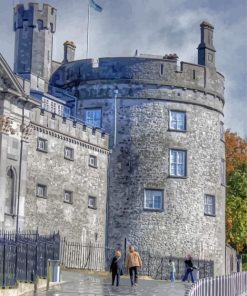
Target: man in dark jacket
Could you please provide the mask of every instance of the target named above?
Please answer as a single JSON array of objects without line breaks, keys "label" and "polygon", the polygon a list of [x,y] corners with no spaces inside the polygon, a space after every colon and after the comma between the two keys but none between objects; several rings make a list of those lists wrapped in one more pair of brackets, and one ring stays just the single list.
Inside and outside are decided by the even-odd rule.
[{"label": "man in dark jacket", "polygon": [[119,286],[120,278],[120,276],[123,272],[122,268],[123,265],[121,256],[121,252],[119,251],[115,251],[115,255],[112,260],[110,268],[110,272],[112,273],[112,286],[114,286],[115,279],[116,277],[116,286]]},{"label": "man in dark jacket", "polygon": [[192,283],[194,283],[193,270],[194,269],[192,261],[192,258],[189,254],[184,262],[185,262],[185,267],[186,271],[184,276],[182,280],[182,281],[186,281],[187,280],[189,275],[191,276]]}]

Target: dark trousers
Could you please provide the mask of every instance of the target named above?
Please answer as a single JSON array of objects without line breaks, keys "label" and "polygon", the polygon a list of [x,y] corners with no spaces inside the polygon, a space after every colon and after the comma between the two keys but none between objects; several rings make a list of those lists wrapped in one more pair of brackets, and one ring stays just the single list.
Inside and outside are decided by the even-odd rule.
[{"label": "dark trousers", "polygon": [[138,281],[138,270],[136,266],[134,267],[129,268],[129,272],[131,284],[132,285],[136,284]]},{"label": "dark trousers", "polygon": [[116,286],[119,286],[120,275],[121,274],[112,272],[112,285],[114,285],[115,279],[116,277]]},{"label": "dark trousers", "polygon": [[194,271],[188,268],[187,270],[186,268],[186,272],[182,280],[182,281],[186,281],[187,280],[189,275],[191,276],[192,283],[194,283],[194,279],[192,271]]}]

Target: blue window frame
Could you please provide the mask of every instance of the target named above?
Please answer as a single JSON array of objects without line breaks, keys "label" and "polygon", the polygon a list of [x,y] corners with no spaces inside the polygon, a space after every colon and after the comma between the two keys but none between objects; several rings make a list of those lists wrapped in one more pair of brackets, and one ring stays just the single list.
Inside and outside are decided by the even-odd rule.
[{"label": "blue window frame", "polygon": [[186,177],[186,173],[187,157],[187,151],[183,150],[171,149],[170,152],[170,176],[181,177]]},{"label": "blue window frame", "polygon": [[180,111],[172,111],[171,109],[170,114],[170,119],[169,124],[170,124],[169,128],[173,130],[185,131],[186,129],[186,112]]},{"label": "blue window frame", "polygon": [[101,118],[102,110],[99,108],[93,108],[91,109],[86,109],[85,112],[85,121],[89,126],[96,127],[100,128],[101,126]]},{"label": "blue window frame", "polygon": [[204,198],[204,214],[207,215],[211,216],[215,216],[215,196],[206,194]]},{"label": "blue window frame", "polygon": [[144,209],[153,210],[162,210],[163,208],[163,190],[149,189],[145,189],[144,196]]}]

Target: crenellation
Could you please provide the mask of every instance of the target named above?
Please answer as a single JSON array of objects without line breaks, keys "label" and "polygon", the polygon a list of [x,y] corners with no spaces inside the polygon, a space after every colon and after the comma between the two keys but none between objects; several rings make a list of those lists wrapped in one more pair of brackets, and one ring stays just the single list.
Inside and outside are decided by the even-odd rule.
[{"label": "crenellation", "polygon": [[40,109],[36,108],[31,114],[30,120],[33,125],[35,124],[44,128],[50,131],[54,131],[57,136],[56,132],[78,140],[78,141],[82,141],[87,142],[98,147],[100,147],[107,150],[108,144],[108,135],[103,131],[99,129],[95,129],[87,126],[84,124],[78,122],[75,126],[73,120],[67,119],[65,123],[62,117],[56,114],[54,118],[52,118],[53,114],[49,112],[44,110],[42,116],[40,113]]}]

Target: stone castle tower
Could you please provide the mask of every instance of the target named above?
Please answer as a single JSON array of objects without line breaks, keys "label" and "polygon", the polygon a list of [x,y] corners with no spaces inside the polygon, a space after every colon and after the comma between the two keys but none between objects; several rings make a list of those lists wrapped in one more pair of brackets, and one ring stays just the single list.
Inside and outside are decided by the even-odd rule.
[{"label": "stone castle tower", "polygon": [[46,82],[51,77],[52,57],[53,35],[56,29],[56,9],[47,4],[45,4],[40,8],[38,3],[30,3],[27,9],[21,4],[17,5],[14,10],[14,20],[15,42],[15,50],[14,71],[18,74],[26,78],[31,74],[44,79]]},{"label": "stone castle tower", "polygon": [[[96,63],[91,59],[74,61],[75,44],[65,41],[65,55],[62,64],[51,76],[49,90],[53,96],[59,91],[64,90],[77,98],[77,118],[103,129],[110,135],[110,146],[108,194],[106,214],[107,244],[112,247],[134,244],[138,249],[147,250],[167,256],[184,256],[189,253],[196,257],[215,260],[215,275],[223,274],[225,269],[225,183],[224,179],[225,149],[223,136],[224,78],[215,68],[215,49],[213,43],[213,26],[207,22],[201,22],[201,41],[198,47],[198,64],[181,62],[178,68],[177,54],[161,56],[141,55],[133,57],[100,58]],[[30,4],[27,11],[20,4],[15,10],[16,52],[15,59],[15,71],[20,74],[31,73],[49,80],[52,49],[52,35],[55,30],[55,19],[56,11],[48,5],[44,5],[41,12],[36,4]]]},{"label": "stone castle tower", "polygon": [[201,42],[198,48],[198,64],[181,62],[179,70],[176,55],[123,57],[115,58],[100,58],[96,67],[94,61],[89,59],[65,63],[51,77],[50,91],[59,88],[66,89],[78,97],[78,105],[77,116],[86,121],[89,110],[100,118],[98,124],[110,134],[110,142],[112,150],[109,167],[110,173],[107,228],[108,234],[108,244],[113,247],[126,244],[133,244],[141,250],[150,250],[163,255],[184,256],[189,253],[197,257],[215,260],[215,275],[224,273],[225,235],[225,199],[224,168],[225,148],[223,138],[224,77],[215,69],[215,50],[213,44],[213,26],[204,21],[201,25]]}]

